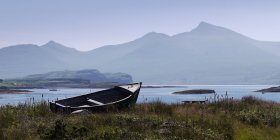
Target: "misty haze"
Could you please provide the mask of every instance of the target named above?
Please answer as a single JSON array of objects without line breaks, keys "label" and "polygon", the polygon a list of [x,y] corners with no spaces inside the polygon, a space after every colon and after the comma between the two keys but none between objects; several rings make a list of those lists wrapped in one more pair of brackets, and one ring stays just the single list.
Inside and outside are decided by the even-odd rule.
[{"label": "misty haze", "polygon": [[54,140],[67,139],[71,140],[86,139],[110,140],[149,139],[179,140],[183,139],[204,140],[279,140],[280,118],[280,31],[279,7],[280,1],[246,1],[198,0],[194,1],[144,0],[105,0],[101,1],[93,0],[76,1],[72,0],[50,0],[46,1],[24,0],[11,0],[9,1],[0,1],[0,140],[5,139],[25,140],[33,139]]},{"label": "misty haze", "polygon": [[26,76],[32,74],[38,74],[53,71],[91,69],[97,69],[103,72],[123,72],[132,75],[135,81],[142,81],[147,84],[279,84],[280,72],[280,42],[268,42],[255,40],[225,28],[209,24],[205,22],[201,22],[198,26],[189,32],[185,32],[170,36],[160,33],[151,32],[135,40],[123,44],[104,46],[90,51],[82,52],[73,48],[69,48],[56,42],[51,41],[41,46],[30,44],[12,46],[0,49],[0,77],[7,78],[16,78]]}]

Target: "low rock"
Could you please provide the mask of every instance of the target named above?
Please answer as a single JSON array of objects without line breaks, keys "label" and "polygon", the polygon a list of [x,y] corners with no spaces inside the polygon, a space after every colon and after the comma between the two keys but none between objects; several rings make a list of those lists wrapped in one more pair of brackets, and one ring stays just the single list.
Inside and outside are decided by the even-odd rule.
[{"label": "low rock", "polygon": [[191,90],[187,90],[174,92],[173,94],[208,94],[215,93],[215,90],[207,89],[195,89]]},{"label": "low rock", "polygon": [[262,93],[269,92],[280,92],[280,86],[276,87],[272,87],[268,88],[255,91],[256,92],[264,92]]}]

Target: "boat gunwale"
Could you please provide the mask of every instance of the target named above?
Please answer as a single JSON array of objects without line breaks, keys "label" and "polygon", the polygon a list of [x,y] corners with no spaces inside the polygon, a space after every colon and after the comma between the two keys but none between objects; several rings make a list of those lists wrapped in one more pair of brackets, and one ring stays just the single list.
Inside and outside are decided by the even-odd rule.
[{"label": "boat gunwale", "polygon": [[127,96],[127,97],[120,100],[118,100],[114,102],[107,103],[102,105],[93,105],[91,106],[79,107],[80,106],[76,107],[66,106],[64,107],[69,107],[73,109],[82,108],[86,108],[99,107],[106,106],[121,102],[122,101],[129,99],[129,98],[133,96],[131,95]]}]

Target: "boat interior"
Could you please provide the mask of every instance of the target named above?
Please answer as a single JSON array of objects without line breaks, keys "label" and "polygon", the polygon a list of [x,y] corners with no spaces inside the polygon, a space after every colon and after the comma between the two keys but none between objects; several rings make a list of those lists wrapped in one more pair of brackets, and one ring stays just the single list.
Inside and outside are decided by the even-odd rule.
[{"label": "boat interior", "polygon": [[102,105],[118,101],[130,96],[132,96],[132,92],[131,91],[121,87],[116,87],[114,88],[97,92],[74,97],[56,101],[56,105],[63,107],[67,106],[74,107],[87,107],[99,105]]}]

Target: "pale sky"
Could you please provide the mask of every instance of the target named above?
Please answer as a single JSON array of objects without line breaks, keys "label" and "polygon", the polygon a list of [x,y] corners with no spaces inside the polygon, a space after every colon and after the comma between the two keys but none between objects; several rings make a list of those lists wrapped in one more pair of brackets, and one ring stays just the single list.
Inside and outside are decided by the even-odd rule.
[{"label": "pale sky", "polygon": [[280,1],[274,0],[192,0],[0,0],[0,48],[11,45],[22,44],[36,44],[41,45],[51,40],[55,41],[70,47],[85,51],[106,45],[112,45],[131,41],[153,31],[172,35],[183,32],[189,31],[194,28],[202,21],[228,28],[255,39],[270,41],[280,41]]}]

